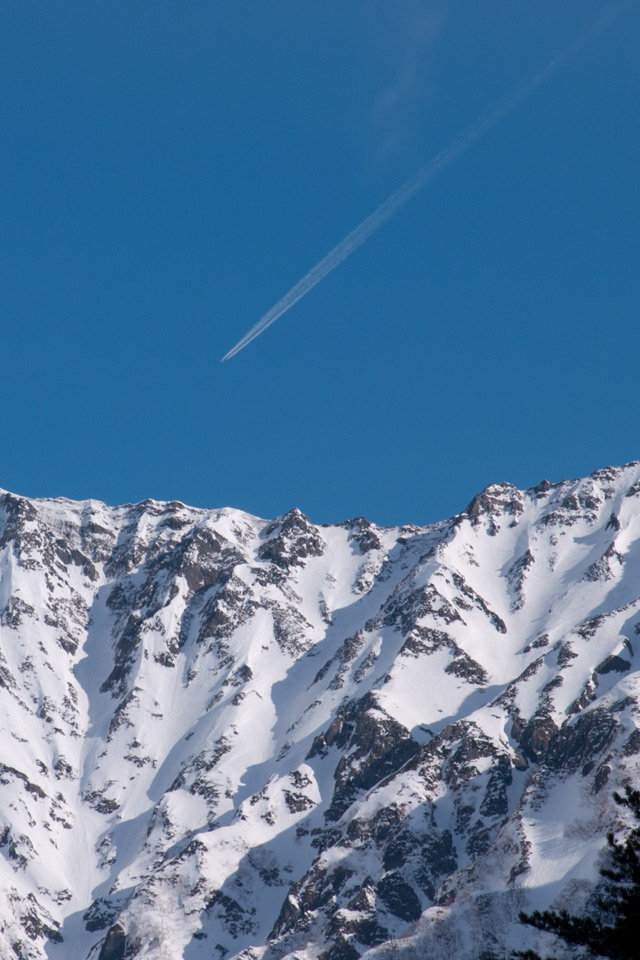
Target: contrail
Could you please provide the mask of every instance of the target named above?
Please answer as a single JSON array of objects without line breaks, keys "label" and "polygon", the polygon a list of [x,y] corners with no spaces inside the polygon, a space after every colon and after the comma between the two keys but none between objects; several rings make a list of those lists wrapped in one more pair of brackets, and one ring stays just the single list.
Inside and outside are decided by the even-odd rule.
[{"label": "contrail", "polygon": [[491,130],[573,58],[634,0],[625,0],[588,25],[573,43],[557,53],[539,70],[521,81],[514,90],[485,111],[468,127],[456,136],[453,141],[422,167],[340,242],[279,300],[242,338],[221,360],[225,361],[236,355],[299,301],[351,254],[361,246],[417,194],[471,147],[479,139]]}]

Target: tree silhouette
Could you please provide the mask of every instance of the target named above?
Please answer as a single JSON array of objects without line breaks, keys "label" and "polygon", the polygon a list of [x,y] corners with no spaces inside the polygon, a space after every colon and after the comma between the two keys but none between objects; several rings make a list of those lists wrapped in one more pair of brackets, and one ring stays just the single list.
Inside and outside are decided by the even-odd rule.
[{"label": "tree silhouette", "polygon": [[[553,934],[570,946],[585,947],[585,958],[607,958],[611,960],[639,960],[640,950],[640,791],[627,787],[623,796],[614,792],[614,799],[617,804],[630,810],[637,824],[621,842],[616,841],[612,833],[607,835],[608,851],[607,864],[599,871],[604,880],[603,891],[596,902],[600,912],[600,918],[574,917],[566,911],[535,911],[530,914],[520,913],[521,922]],[[510,960],[542,960],[534,950],[512,952]]]}]

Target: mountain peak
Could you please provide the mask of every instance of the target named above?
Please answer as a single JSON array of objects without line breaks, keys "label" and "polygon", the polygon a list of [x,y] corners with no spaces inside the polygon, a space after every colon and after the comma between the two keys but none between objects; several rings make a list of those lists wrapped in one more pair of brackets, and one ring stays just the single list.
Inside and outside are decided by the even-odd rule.
[{"label": "mountain peak", "polygon": [[459,960],[536,945],[538,933],[518,926],[518,910],[551,906],[589,907],[607,830],[617,823],[612,791],[638,779],[640,750],[637,649],[640,630],[640,463],[596,471],[584,480],[541,483],[524,492],[508,483],[489,484],[452,523],[381,528],[361,517],[319,527],[296,508],[269,522],[230,508],[206,510],[148,500],[115,508],[96,502],[0,496],[0,715],[5,734],[0,758],[1,954],[37,960],[111,960],[132,957],[354,959],[389,943],[402,957],[450,958],[453,939]]}]

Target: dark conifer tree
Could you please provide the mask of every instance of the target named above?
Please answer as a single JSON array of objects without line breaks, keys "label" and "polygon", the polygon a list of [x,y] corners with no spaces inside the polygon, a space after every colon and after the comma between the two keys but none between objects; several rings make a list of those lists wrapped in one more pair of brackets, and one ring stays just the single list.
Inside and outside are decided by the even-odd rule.
[{"label": "dark conifer tree", "polygon": [[[637,824],[622,841],[616,841],[612,833],[608,833],[608,861],[600,872],[604,880],[603,891],[596,903],[601,913],[598,918],[572,916],[566,910],[556,911],[550,910],[519,914],[521,922],[553,934],[570,946],[585,948],[579,955],[586,958],[606,958],[610,960],[637,960],[640,956],[640,791],[627,787],[624,795],[614,794],[615,802],[630,810]],[[542,960],[536,952],[530,950],[512,953],[511,960]]]}]

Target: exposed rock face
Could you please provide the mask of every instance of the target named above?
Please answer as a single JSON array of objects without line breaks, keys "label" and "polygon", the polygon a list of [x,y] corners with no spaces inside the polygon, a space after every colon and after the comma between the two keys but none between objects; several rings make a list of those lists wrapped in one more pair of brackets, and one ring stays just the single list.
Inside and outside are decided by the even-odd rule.
[{"label": "exposed rock face", "polygon": [[536,943],[537,932],[517,926],[519,908],[557,904],[580,910],[592,892],[606,831],[616,824],[610,793],[640,774],[640,464],[598,471],[585,480],[518,489],[493,483],[456,518],[430,527],[379,528],[363,518],[319,528],[297,510],[269,522],[232,510],[209,511],[151,501],[114,508],[96,502],[32,501],[5,493],[0,501],[0,956],[37,960],[109,960],[203,958],[350,960],[363,956],[470,960]]}]

